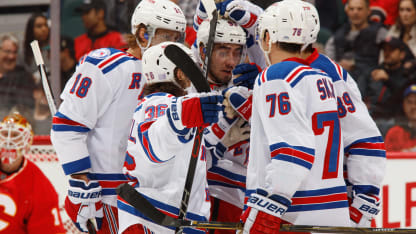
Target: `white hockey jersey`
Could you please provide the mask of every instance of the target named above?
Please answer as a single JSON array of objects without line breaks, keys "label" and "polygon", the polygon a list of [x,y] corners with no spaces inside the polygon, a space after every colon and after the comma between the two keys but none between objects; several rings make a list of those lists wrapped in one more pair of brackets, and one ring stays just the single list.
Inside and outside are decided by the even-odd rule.
[{"label": "white hockey jersey", "polygon": [[[133,186],[141,193],[158,209],[174,217],[178,217],[189,163],[194,142],[194,135],[196,128],[185,128],[179,131],[173,123],[174,109],[179,107],[180,99],[165,93],[155,93],[145,97],[136,109],[127,148],[125,163],[123,169]],[[206,179],[206,149],[202,142],[187,211],[186,219],[208,221],[210,213],[210,204]],[[141,213],[122,200],[118,200],[120,233],[131,225],[139,223],[155,233],[174,233],[175,228],[169,228],[158,225],[152,222]],[[184,233],[205,233],[201,230],[185,228]]]},{"label": "white hockey jersey", "polygon": [[344,175],[348,185],[352,185],[352,189],[357,193],[361,193],[375,196],[379,195],[381,185],[384,177],[386,160],[384,142],[382,137],[375,123],[371,117],[365,104],[362,100],[357,84],[347,71],[326,56],[318,53],[316,49],[307,59],[311,67],[323,70],[331,77],[337,94],[338,108],[338,113],[340,118],[346,157],[345,161],[346,169]]},{"label": "white hockey jersey", "polygon": [[132,116],[141,96],[145,80],[141,76],[141,60],[123,51],[110,48],[103,48],[93,51],[81,58],[75,72],[66,85],[61,95],[63,101],[53,119],[53,124],[51,132],[51,139],[66,175],[77,173],[89,172],[90,179],[98,180],[102,188],[103,202],[116,207],[116,194],[115,189],[119,184],[127,182],[122,170]]},{"label": "white hockey jersey", "polygon": [[253,92],[253,106],[251,123],[250,148],[250,156],[247,172],[247,196],[261,188],[272,194],[276,194],[291,200],[291,204],[282,219],[295,224],[313,225],[350,226],[347,196],[347,190],[343,177],[343,147],[341,127],[338,115],[337,96],[331,78],[319,70],[311,69],[304,61],[297,59],[290,59],[266,68],[256,80]]}]

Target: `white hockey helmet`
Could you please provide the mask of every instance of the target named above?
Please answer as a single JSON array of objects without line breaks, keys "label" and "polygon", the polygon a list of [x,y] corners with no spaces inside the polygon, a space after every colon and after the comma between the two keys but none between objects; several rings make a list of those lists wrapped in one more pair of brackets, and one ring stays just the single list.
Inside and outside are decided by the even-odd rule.
[{"label": "white hockey helmet", "polygon": [[144,75],[146,80],[146,84],[152,84],[166,82],[172,82],[178,86],[178,87],[183,88],[176,82],[175,78],[174,71],[177,66],[169,59],[168,59],[164,53],[164,49],[169,45],[173,44],[179,47],[187,54],[192,58],[195,63],[196,60],[191,50],[184,45],[180,43],[174,42],[163,42],[157,45],[149,47],[144,53],[142,59],[142,72]]},{"label": "white hockey helmet", "polygon": [[33,141],[33,136],[34,134],[31,126],[27,120],[23,116],[16,112],[6,116],[0,124],[0,157],[1,163],[11,164],[19,157],[27,153],[28,152]]},{"label": "white hockey helmet", "polygon": [[[299,4],[301,4],[302,8],[305,12],[306,20],[306,33],[305,44],[307,45],[315,43],[317,39],[319,31],[320,31],[320,23],[318,11],[314,5],[308,2],[299,0]],[[284,0],[287,1],[289,0]]]},{"label": "white hockey helmet", "polygon": [[178,5],[169,0],[142,0],[136,7],[131,19],[131,34],[136,35],[138,25],[143,24],[147,29],[149,39],[148,44],[146,48],[150,45],[152,39],[155,33],[158,28],[176,31],[183,33],[185,33],[186,25],[186,19],[184,14]]},{"label": "white hockey helmet", "polygon": [[[234,22],[230,20],[222,19],[218,19],[217,23],[216,28],[214,43],[227,43],[234,44],[243,45],[243,54],[242,59],[245,59],[246,47],[246,34],[243,29],[239,25]],[[201,44],[205,47],[207,46],[209,34],[210,24],[208,20],[204,20],[200,25],[197,32],[197,38],[196,40],[197,44],[196,48],[199,53]]]},{"label": "white hockey helmet", "polygon": [[281,42],[297,44],[305,44],[306,32],[307,34],[306,27],[307,27],[305,14],[300,4],[293,4],[294,1],[285,0],[280,2],[275,3],[270,6],[260,15],[259,20],[258,26],[256,32],[256,37],[258,40],[262,40],[264,36],[266,31],[268,31],[270,36],[271,43]]}]

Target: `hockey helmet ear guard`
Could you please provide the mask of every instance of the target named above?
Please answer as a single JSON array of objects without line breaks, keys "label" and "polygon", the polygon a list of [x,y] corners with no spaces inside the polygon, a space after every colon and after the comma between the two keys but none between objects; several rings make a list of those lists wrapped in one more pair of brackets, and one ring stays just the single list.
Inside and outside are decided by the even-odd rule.
[{"label": "hockey helmet ear guard", "polygon": [[33,133],[32,128],[28,121],[21,115],[16,112],[5,117],[0,124],[0,158],[2,163],[12,163],[19,157],[27,153],[28,152],[33,141]]}]

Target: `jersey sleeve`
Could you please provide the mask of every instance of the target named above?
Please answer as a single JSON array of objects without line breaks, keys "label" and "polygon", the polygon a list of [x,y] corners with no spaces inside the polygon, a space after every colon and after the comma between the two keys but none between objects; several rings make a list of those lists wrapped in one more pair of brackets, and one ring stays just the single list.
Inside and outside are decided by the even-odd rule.
[{"label": "jersey sleeve", "polygon": [[378,195],[381,184],[384,177],[386,164],[386,159],[384,142],[380,132],[374,121],[370,115],[366,106],[362,99],[357,85],[353,79],[348,75],[346,82],[347,86],[346,91],[338,96],[339,113],[344,139],[345,152],[347,156],[346,160],[348,177],[348,182],[353,185],[353,189],[358,193],[362,193]]},{"label": "jersey sleeve", "polygon": [[91,166],[88,149],[86,144],[87,136],[95,126],[98,118],[103,115],[112,101],[113,95],[113,90],[99,68],[89,63],[82,63],[77,68],[73,75],[67,83],[61,95],[63,101],[53,119],[51,135],[51,139],[66,175],[83,172],[87,172]]},{"label": "jersey sleeve", "polygon": [[[296,92],[288,83],[283,80],[267,81],[267,84],[255,85],[253,98],[254,96],[253,104],[258,120],[252,122],[252,129],[254,124],[262,123],[259,131],[251,135],[251,140],[256,139],[262,139],[263,143],[258,141],[255,149],[250,149],[250,161],[253,160],[252,156],[257,154],[256,150],[263,144],[267,144],[268,151],[259,152],[262,157],[267,157],[269,161],[265,167],[265,189],[274,194],[278,194],[290,199],[308,174],[314,161],[314,136],[307,117],[305,111],[306,104],[304,104],[303,96]],[[263,136],[256,134],[265,134]]]},{"label": "jersey sleeve", "polygon": [[30,214],[27,221],[27,233],[34,234],[49,233],[53,234],[60,233],[65,233],[65,231],[61,219],[59,211],[58,199],[58,195],[54,188],[46,176],[42,173],[40,169],[34,167],[33,174],[33,183],[36,184],[36,188],[33,192],[32,212]]}]

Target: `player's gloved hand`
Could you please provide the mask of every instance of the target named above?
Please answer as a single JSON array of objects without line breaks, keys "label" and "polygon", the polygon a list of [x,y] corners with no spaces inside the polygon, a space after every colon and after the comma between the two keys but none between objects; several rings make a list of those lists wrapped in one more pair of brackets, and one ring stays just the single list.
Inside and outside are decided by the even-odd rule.
[{"label": "player's gloved hand", "polygon": [[75,179],[70,177],[69,182],[68,194],[65,201],[65,208],[69,216],[79,230],[83,232],[88,232],[87,223],[89,219],[95,219],[97,225],[96,229],[98,230],[101,228],[103,216],[103,209],[101,199],[101,192],[102,188],[97,181],[90,181],[87,183],[83,180]]},{"label": "player's gloved hand", "polygon": [[229,18],[234,21],[242,27],[248,30],[251,35],[255,35],[255,29],[258,16],[264,11],[260,7],[248,1],[242,0],[228,0],[223,2],[216,7],[219,8],[220,14],[227,18]]},{"label": "player's gloved hand", "polygon": [[253,89],[254,83],[258,75],[261,71],[261,69],[257,64],[253,63],[244,63],[237,65],[232,71],[233,77],[233,84],[238,86],[242,86],[246,87],[250,89]]},{"label": "player's gloved hand", "polygon": [[234,118],[237,114],[247,121],[250,121],[252,108],[252,91],[245,87],[239,86],[235,86],[228,88],[223,91],[224,97],[225,98],[223,104],[225,107],[224,111],[227,118]]},{"label": "player's gloved hand", "polygon": [[205,127],[217,122],[218,122],[218,115],[223,109],[222,103],[223,97],[216,92],[212,92],[208,93],[196,93],[190,94],[173,100],[171,107],[168,110],[168,116],[176,129],[176,131],[180,131],[186,128],[201,127]]},{"label": "player's gloved hand", "polygon": [[366,195],[367,194],[355,194],[353,200],[352,204],[350,206],[350,212],[351,226],[354,227],[370,227],[372,219],[378,214],[380,210],[379,207],[380,202],[378,197]]},{"label": "player's gloved hand", "polygon": [[279,233],[280,225],[282,222],[281,217],[286,211],[291,202],[290,200],[275,194],[268,197],[266,191],[258,189],[257,193],[251,195],[247,202],[248,207],[242,215],[241,220],[245,223],[243,231],[244,234],[275,234]]}]

